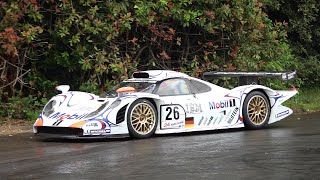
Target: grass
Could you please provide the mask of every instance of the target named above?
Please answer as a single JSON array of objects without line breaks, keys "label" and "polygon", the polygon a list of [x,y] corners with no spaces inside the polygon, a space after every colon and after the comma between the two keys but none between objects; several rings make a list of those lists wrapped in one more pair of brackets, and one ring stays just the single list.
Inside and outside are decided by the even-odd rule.
[{"label": "grass", "polygon": [[316,88],[305,88],[299,89],[299,93],[290,99],[285,102],[284,105],[289,107],[295,110],[296,111],[301,111],[305,112],[314,111],[319,111],[320,109],[320,88],[318,87]]}]

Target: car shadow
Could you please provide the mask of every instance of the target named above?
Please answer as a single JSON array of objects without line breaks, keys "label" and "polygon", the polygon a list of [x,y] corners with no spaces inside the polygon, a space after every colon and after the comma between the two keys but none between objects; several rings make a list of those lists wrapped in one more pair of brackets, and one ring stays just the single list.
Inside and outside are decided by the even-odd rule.
[{"label": "car shadow", "polygon": [[[54,143],[55,142],[76,143],[85,143],[106,142],[115,142],[120,141],[118,142],[125,141],[142,141],[147,139],[136,139],[131,137],[127,135],[124,136],[108,137],[105,136],[101,137],[72,137],[74,138],[66,137],[38,137],[32,138],[35,140],[41,142],[50,142]],[[162,137],[175,137],[192,136],[207,135],[212,134],[233,133],[239,132],[260,131],[258,130],[248,130],[244,128],[237,128],[233,129],[229,129],[211,130],[204,131],[190,132],[175,133],[169,134],[156,134],[151,137],[152,138],[147,138],[148,140],[150,139]],[[282,126],[276,126],[272,125],[274,126],[268,126],[260,130],[266,130],[275,129],[286,128]]]},{"label": "car shadow", "polygon": [[[37,137],[33,138],[37,141],[42,142],[56,142],[77,143],[86,143],[103,142],[107,142],[128,141],[138,141],[147,140],[145,139],[136,139],[128,136],[108,137],[72,137],[74,138],[66,137]],[[236,128],[238,129],[233,129],[213,130],[204,131],[192,132],[175,133],[169,134],[156,134],[151,137],[146,139],[151,139],[161,137],[178,137],[189,136],[206,135],[211,134],[228,133],[244,131],[246,129],[242,128]]]}]

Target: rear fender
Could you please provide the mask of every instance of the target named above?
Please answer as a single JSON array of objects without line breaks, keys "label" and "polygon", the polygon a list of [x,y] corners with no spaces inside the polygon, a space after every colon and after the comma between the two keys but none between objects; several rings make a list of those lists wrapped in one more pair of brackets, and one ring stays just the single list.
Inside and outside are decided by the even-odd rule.
[{"label": "rear fender", "polygon": [[[267,87],[259,85],[246,85],[244,86],[240,86],[236,88],[231,90],[231,92],[227,94],[227,96],[232,97],[240,97],[240,110],[241,108],[242,110],[244,101],[248,94],[253,91],[259,91],[264,93],[267,97],[270,103],[270,108],[271,108],[269,124],[280,120],[292,114],[292,110],[290,108],[280,105],[284,102],[293,96],[298,92],[296,91],[285,91],[279,90],[277,91]],[[243,115],[241,110],[240,113],[240,119],[243,119]]]},{"label": "rear fender", "polygon": [[273,104],[271,104],[271,112],[269,122],[269,124],[273,123],[285,118],[294,112],[289,108],[282,105],[283,101],[284,102],[295,95],[298,92],[293,90],[292,90],[290,91],[276,91],[280,94],[276,96],[270,96],[268,97],[272,100]]}]

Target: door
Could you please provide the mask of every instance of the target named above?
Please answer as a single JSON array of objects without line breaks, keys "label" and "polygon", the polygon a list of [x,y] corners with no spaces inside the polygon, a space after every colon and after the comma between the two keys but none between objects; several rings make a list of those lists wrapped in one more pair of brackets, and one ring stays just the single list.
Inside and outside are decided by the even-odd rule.
[{"label": "door", "polygon": [[159,111],[160,118],[160,129],[162,130],[173,129],[177,129],[194,128],[194,117],[189,115],[192,113],[201,112],[201,107],[196,106],[196,100],[195,96],[191,92],[189,86],[184,78],[174,78],[172,79],[168,79],[160,83],[158,89],[156,90],[156,94],[160,95],[162,100]]}]

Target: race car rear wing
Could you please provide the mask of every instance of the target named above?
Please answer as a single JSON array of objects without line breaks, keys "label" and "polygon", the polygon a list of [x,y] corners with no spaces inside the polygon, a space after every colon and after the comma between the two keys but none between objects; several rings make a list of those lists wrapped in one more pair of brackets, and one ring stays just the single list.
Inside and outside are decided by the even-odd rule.
[{"label": "race car rear wing", "polygon": [[238,77],[239,79],[239,85],[245,85],[254,84],[258,84],[258,78],[264,77],[267,78],[271,77],[275,77],[279,78],[284,81],[287,81],[296,77],[296,71],[286,72],[232,72],[216,71],[212,71],[210,72],[206,72],[204,73],[202,78],[205,80],[209,80],[216,79],[222,77]]}]

